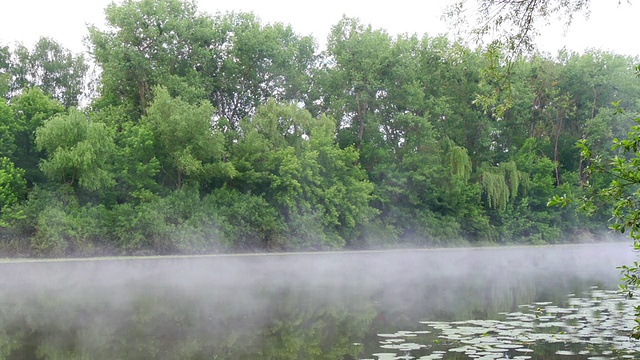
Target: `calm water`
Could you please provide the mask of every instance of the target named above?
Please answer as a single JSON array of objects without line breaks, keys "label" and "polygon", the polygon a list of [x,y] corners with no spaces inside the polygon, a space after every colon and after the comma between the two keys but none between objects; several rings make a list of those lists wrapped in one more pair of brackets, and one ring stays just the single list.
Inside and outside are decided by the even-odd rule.
[{"label": "calm water", "polygon": [[[556,307],[576,307],[584,296],[599,305],[598,296],[614,298],[601,290],[617,288],[619,272],[615,267],[637,260],[629,244],[590,244],[576,246],[324,254],[145,259],[95,261],[0,263],[0,359],[315,359],[472,358],[468,353],[448,351],[461,345],[446,329],[462,327],[462,320],[514,320],[527,310],[537,322],[561,316]],[[499,356],[531,356],[535,359],[558,358],[557,351],[573,351],[576,356],[562,355],[566,359],[585,359],[599,352],[612,358],[620,355],[590,344],[570,347],[566,340],[543,351],[541,344],[526,344],[535,352],[504,352]],[[481,331],[475,338],[497,337],[504,324],[476,322]],[[568,331],[556,325],[549,330],[560,334]],[[594,350],[589,354],[577,355],[583,347]],[[622,311],[625,305],[621,302],[611,312]],[[606,311],[601,323],[613,316]],[[410,340],[416,346],[402,348]]]}]

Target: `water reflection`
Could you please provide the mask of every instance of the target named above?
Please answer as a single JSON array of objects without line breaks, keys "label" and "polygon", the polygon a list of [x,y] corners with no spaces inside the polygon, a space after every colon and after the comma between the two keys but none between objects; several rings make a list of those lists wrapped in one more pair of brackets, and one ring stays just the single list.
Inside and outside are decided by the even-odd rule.
[{"label": "water reflection", "polygon": [[424,251],[278,256],[222,257],[171,259],[0,264],[0,359],[15,359],[361,359],[381,351],[379,333],[393,334],[401,330],[428,330],[418,321],[455,321],[473,319],[496,319],[503,312],[516,312],[519,305],[551,300],[557,306],[568,305],[567,293],[580,293],[595,284],[605,289],[617,286],[618,271],[614,267],[634,260],[629,245],[609,244],[543,248]]}]

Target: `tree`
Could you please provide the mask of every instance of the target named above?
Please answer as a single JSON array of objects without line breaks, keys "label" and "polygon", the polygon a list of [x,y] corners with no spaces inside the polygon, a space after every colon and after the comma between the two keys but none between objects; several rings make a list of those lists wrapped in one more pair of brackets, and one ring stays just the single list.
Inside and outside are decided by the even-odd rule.
[{"label": "tree", "polygon": [[282,215],[289,227],[290,241],[286,246],[293,248],[306,248],[321,249],[341,247],[358,238],[361,226],[369,220],[375,212],[369,205],[373,185],[366,180],[366,174],[357,163],[358,154],[353,147],[341,148],[335,142],[335,121],[325,116],[313,118],[309,112],[294,105],[281,105],[272,100],[259,108],[255,116],[244,120],[241,124],[241,133],[246,135],[235,145],[233,151],[235,167],[239,172],[238,176],[229,183],[235,187],[264,196]]},{"label": "tree", "polygon": [[[580,13],[588,14],[591,0],[457,0],[447,9],[446,16],[459,30],[463,26],[468,27],[468,24],[474,24],[470,31],[479,40],[489,34],[495,34],[496,40],[506,45],[512,55],[533,49],[534,40],[538,33],[539,22],[543,21],[549,24],[551,17],[555,16],[564,21],[566,26],[570,25],[574,16]],[[469,3],[473,3],[477,6],[469,8]]]},{"label": "tree", "polygon": [[21,211],[16,211],[12,209],[12,206],[16,205],[24,198],[26,189],[26,183],[23,178],[24,170],[15,167],[8,157],[0,157],[0,228],[8,225],[7,220],[19,218],[22,216]]},{"label": "tree", "polygon": [[[614,178],[607,187],[599,191],[595,189],[596,196],[613,205],[612,212],[614,223],[611,227],[617,231],[623,233],[628,231],[636,250],[640,250],[640,155],[640,118],[636,118],[637,125],[632,126],[624,139],[614,139],[613,149],[621,152],[609,160],[610,168],[597,156],[593,157],[586,138],[578,142],[582,159],[588,159],[593,163],[584,170],[588,175],[597,172],[604,172],[612,174]],[[518,54],[521,50],[530,48],[533,42],[537,20],[549,21],[550,15],[560,14],[569,25],[575,13],[588,10],[590,0],[498,0],[478,0],[478,18],[474,32],[482,35],[493,29],[501,30],[503,35],[502,41],[513,54]],[[624,284],[620,287],[628,292],[629,296],[633,296],[633,289],[640,286],[640,265],[637,261],[633,266],[622,266]],[[582,198],[580,207],[589,213],[596,212],[594,196]],[[554,195],[547,204],[565,206],[572,201],[571,197]],[[467,0],[459,0],[450,10],[450,14],[461,13]],[[560,109],[555,109],[556,115],[553,120],[555,131],[559,131],[561,119]],[[598,95],[597,82],[594,82],[592,88],[594,92],[594,103],[597,102]],[[640,339],[640,325],[636,325],[633,336]],[[636,321],[640,323],[640,309],[637,310]],[[640,74],[640,66],[635,70]],[[555,153],[557,153],[557,136]],[[595,119],[595,112],[591,116]],[[566,102],[566,97],[562,102]]]},{"label": "tree", "polygon": [[481,86],[481,77],[483,70],[487,65],[485,60],[479,50],[473,51],[462,44],[457,42],[452,43],[445,37],[438,37],[432,38],[425,36],[420,45],[419,56],[420,66],[418,72],[421,86],[425,93],[425,98],[422,108],[423,113],[430,113],[433,126],[442,134],[450,138],[454,143],[467,149],[469,155],[476,166],[483,162],[494,161],[493,142],[490,134],[495,133],[493,119],[485,113],[477,100],[479,94],[482,90]]},{"label": "tree", "polygon": [[[375,127],[375,125],[366,126],[374,121],[372,113],[375,108],[374,104],[384,90],[381,83],[385,72],[390,67],[392,59],[390,54],[391,44],[391,37],[383,31],[373,29],[360,23],[358,19],[344,17],[337,25],[333,27],[329,38],[328,51],[333,61],[333,65],[327,70],[334,73],[330,76],[338,82],[340,92],[331,92],[339,97],[332,102],[338,101],[334,109],[339,111],[332,115],[340,122],[340,127],[348,127],[352,133],[353,142],[358,150],[362,149],[365,130],[365,127]],[[332,103],[330,98],[326,103]]]},{"label": "tree", "polygon": [[101,108],[109,105],[125,107],[132,118],[138,118],[146,109],[152,100],[154,86],[164,86],[174,96],[179,94],[186,101],[195,103],[204,97],[203,83],[198,73],[208,62],[217,61],[219,56],[216,48],[217,38],[212,19],[207,16],[199,14],[194,1],[168,0],[150,0],[136,1],[128,0],[120,4],[112,3],[105,8],[107,30],[101,30],[94,26],[89,28],[90,51],[96,62],[102,68],[101,87],[101,96],[96,105]]},{"label": "tree", "polygon": [[9,105],[2,101],[0,101],[0,156],[5,157],[12,156],[15,150],[16,150],[15,141],[16,124],[13,115],[12,110]]},{"label": "tree", "polygon": [[290,26],[281,24],[262,24],[259,18],[249,13],[228,13],[214,18],[216,35],[214,51],[216,55],[202,67],[201,76],[205,85],[207,99],[216,107],[218,116],[226,119],[233,130],[237,129],[241,120],[248,116],[253,116],[259,106],[265,104],[269,98],[284,103],[307,102],[311,79],[310,74],[315,64],[315,44],[313,38],[296,34]]},{"label": "tree", "polygon": [[154,86],[164,86],[172,96],[180,96],[184,101],[194,104],[206,99],[215,107],[218,117],[225,118],[232,129],[237,129],[240,120],[255,113],[257,107],[271,97],[283,101],[300,101],[305,98],[309,80],[309,71],[315,60],[313,38],[296,34],[291,27],[280,24],[265,25],[253,14],[235,13],[213,16],[198,13],[195,0],[153,0],[133,1],[129,0],[119,4],[112,3],[106,8],[107,30],[90,27],[91,54],[102,68],[101,96],[96,103],[100,108],[110,105],[124,105],[133,118],[139,117],[152,101]]},{"label": "tree", "polygon": [[4,46],[0,45],[0,97],[8,97],[9,92],[11,84],[10,64],[10,60],[11,52],[8,46]]},{"label": "tree", "polygon": [[45,121],[60,113],[64,112],[64,107],[60,102],[53,99],[42,91],[39,87],[25,89],[23,92],[11,99],[11,109],[13,113],[13,135],[15,143],[15,151],[9,156],[16,165],[25,170],[25,179],[31,188],[33,184],[44,181],[44,177],[38,166],[40,160],[46,156],[36,145],[36,130],[43,125]]},{"label": "tree", "polygon": [[[81,96],[85,95],[85,83],[89,67],[85,62],[83,55],[76,55],[63,47],[51,38],[41,37],[31,50],[20,44],[15,49],[10,57],[9,73],[12,77],[11,92],[13,96],[20,94],[26,88],[39,87],[43,92],[62,103],[67,108],[79,105]],[[3,61],[0,58],[0,69]]]},{"label": "tree", "polygon": [[105,124],[93,122],[84,114],[77,110],[71,109],[68,114],[60,114],[46,121],[43,126],[36,130],[36,143],[39,150],[44,150],[47,154],[47,158],[41,162],[40,167],[47,177],[70,186],[77,186],[93,191],[109,187],[114,184],[113,176],[110,172],[111,160],[114,149],[112,136]]},{"label": "tree", "polygon": [[206,181],[211,178],[225,178],[234,176],[235,170],[230,163],[222,161],[224,153],[222,134],[214,130],[212,123],[214,108],[205,100],[199,105],[191,105],[178,98],[172,98],[167,89],[158,86],[154,91],[154,99],[147,110],[147,114],[140,120],[140,124],[153,135],[154,152],[160,163],[163,178],[162,183],[168,183],[173,189],[180,189],[188,178],[195,180]]},{"label": "tree", "polygon": [[118,106],[110,106],[88,114],[92,121],[106,124],[113,135],[115,146],[115,151],[113,155],[113,174],[117,185],[108,192],[107,197],[103,201],[107,203],[120,203],[143,201],[148,201],[161,192],[162,188],[158,181],[158,175],[161,170],[155,147],[155,136],[149,127],[139,122],[128,119],[125,108]]}]

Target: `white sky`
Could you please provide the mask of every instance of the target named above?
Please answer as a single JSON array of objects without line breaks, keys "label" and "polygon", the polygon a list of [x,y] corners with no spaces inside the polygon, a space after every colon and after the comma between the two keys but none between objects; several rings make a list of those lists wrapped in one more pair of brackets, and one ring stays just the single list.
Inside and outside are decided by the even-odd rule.
[{"label": "white sky", "polygon": [[[291,24],[296,33],[313,35],[320,44],[324,43],[331,26],[337,23],[343,14],[359,18],[364,24],[370,24],[375,28],[385,28],[390,34],[407,33],[429,34],[433,36],[450,31],[440,18],[441,11],[450,0],[395,0],[391,1],[361,0],[329,0],[321,1],[283,0],[198,0],[200,10],[213,14],[218,11],[252,11],[265,22],[282,22]],[[74,51],[84,51],[83,38],[87,33],[86,23],[102,26],[104,19],[103,10],[112,0],[4,0],[0,17],[0,44],[6,45],[18,41],[29,46],[41,36],[49,36]],[[640,42],[636,39],[638,19],[640,19],[640,4],[618,6],[618,0],[592,0],[592,13],[588,21],[578,16],[565,36],[563,24],[545,26],[538,45],[540,49],[555,54],[558,49],[565,47],[571,50],[582,51],[587,48],[596,48],[640,57]]]}]

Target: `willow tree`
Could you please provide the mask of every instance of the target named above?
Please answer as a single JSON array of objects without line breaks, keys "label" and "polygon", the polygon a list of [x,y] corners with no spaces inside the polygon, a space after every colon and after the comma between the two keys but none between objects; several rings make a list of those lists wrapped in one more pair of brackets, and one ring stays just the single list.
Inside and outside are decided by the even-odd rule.
[{"label": "willow tree", "polygon": [[111,159],[115,148],[112,135],[105,124],[91,121],[86,115],[79,111],[71,109],[68,114],[60,114],[46,121],[43,126],[36,130],[36,142],[38,149],[46,152],[47,158],[41,161],[40,166],[45,175],[51,179],[70,186],[78,186],[91,191],[107,188],[115,184],[111,170]]},{"label": "willow tree", "polygon": [[[582,14],[588,15],[591,0],[457,0],[449,6],[445,15],[458,29],[467,28],[470,33],[480,40],[490,34],[495,36],[496,40],[502,42],[514,54],[533,49],[534,40],[539,33],[538,29],[543,25],[548,25],[554,17],[561,20],[566,26],[570,25],[575,15]],[[469,29],[469,23],[473,25]]]},{"label": "willow tree", "polygon": [[447,137],[443,141],[443,148],[445,155],[445,167],[449,169],[451,176],[458,178],[465,182],[469,181],[472,171],[472,164],[466,148],[457,145]]},{"label": "willow tree", "polygon": [[480,179],[483,191],[487,198],[488,205],[493,208],[499,210],[505,210],[510,201],[512,201],[517,197],[519,189],[524,188],[528,185],[529,179],[526,173],[518,169],[515,161],[503,162],[497,166],[487,167],[481,172]]}]

